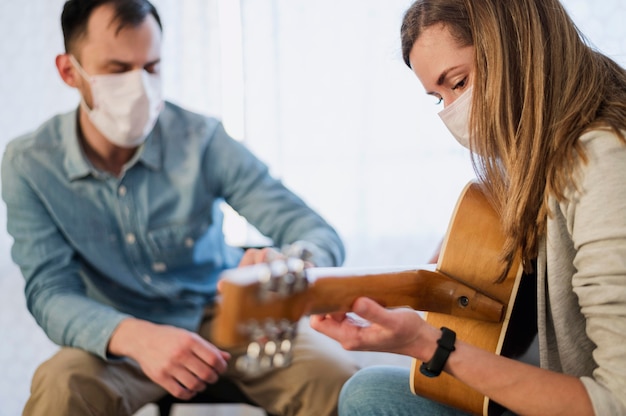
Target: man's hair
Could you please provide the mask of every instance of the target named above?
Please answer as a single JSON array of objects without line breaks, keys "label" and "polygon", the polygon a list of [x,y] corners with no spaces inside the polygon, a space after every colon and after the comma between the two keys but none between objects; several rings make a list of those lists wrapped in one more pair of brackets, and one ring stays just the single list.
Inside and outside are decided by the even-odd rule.
[{"label": "man's hair", "polygon": [[150,13],[153,16],[162,30],[162,24],[156,8],[147,0],[69,0],[65,3],[61,17],[61,22],[64,39],[64,43],[66,52],[70,52],[75,43],[86,34],[88,21],[93,11],[98,7],[107,4],[111,4],[115,10],[115,14],[114,21],[118,22],[117,32],[127,26],[135,27],[141,24]]}]

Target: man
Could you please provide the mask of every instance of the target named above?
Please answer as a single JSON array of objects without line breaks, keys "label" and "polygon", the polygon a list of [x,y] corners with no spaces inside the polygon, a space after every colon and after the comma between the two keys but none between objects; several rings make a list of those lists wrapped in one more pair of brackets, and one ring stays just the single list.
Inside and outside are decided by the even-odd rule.
[{"label": "man", "polygon": [[[50,338],[64,348],[37,369],[24,415],[128,415],[167,393],[187,400],[226,373],[230,357],[197,333],[206,334],[218,276],[223,269],[265,260],[269,250],[243,251],[226,246],[221,229],[222,217],[218,205],[223,199],[280,246],[302,240],[313,254],[311,262],[318,266],[339,265],[343,260],[343,246],[333,228],[268,173],[267,168],[240,144],[228,137],[219,121],[191,113],[162,100],[160,79],[161,25],[157,10],[146,0],[68,0],[62,15],[66,53],[58,56],[55,63],[64,82],[80,92],[81,102],[78,110],[52,118],[33,133],[10,142],[2,162],[2,191],[8,214],[8,229],[14,240],[12,255],[26,279],[25,293],[29,310]],[[333,414],[340,386],[355,370],[352,364],[336,359],[305,334],[296,341],[293,366],[253,378],[240,377],[233,371],[227,372],[251,399],[275,414],[320,415]]]}]

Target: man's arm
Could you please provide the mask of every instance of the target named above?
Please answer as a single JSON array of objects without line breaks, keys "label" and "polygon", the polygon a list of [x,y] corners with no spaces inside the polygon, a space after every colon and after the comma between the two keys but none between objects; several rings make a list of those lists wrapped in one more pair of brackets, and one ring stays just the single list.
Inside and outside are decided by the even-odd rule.
[{"label": "man's arm", "polygon": [[345,256],[344,246],[336,231],[317,213],[306,204],[303,200],[288,189],[279,181],[270,176],[268,168],[245,147],[228,136],[220,124],[214,131],[204,159],[204,166],[207,183],[231,205],[237,212],[243,216],[262,233],[272,239],[277,247],[303,240],[309,244],[309,248],[312,253],[311,262],[317,266],[337,266],[342,264]]},{"label": "man's arm", "polygon": [[19,266],[26,281],[25,292],[28,309],[50,339],[60,345],[81,348],[105,358],[107,341],[114,329],[126,315],[86,297],[86,289],[81,278],[82,265],[56,225],[51,213],[41,200],[21,170],[24,164],[19,161],[9,145],[3,159],[1,176],[2,184],[2,195],[7,207],[7,228],[14,241],[12,249],[12,259]]},{"label": "man's arm", "polygon": [[198,335],[186,330],[136,319],[88,297],[81,275],[84,267],[72,246],[67,242],[55,221],[53,209],[45,204],[20,168],[23,164],[16,161],[9,147],[2,164],[2,195],[7,207],[7,227],[14,240],[12,251],[13,260],[20,266],[26,282],[25,291],[29,310],[50,339],[59,345],[80,348],[106,359],[116,356],[134,358],[148,376],[178,398],[189,399],[209,383],[214,382],[226,368],[227,353],[220,351]]}]

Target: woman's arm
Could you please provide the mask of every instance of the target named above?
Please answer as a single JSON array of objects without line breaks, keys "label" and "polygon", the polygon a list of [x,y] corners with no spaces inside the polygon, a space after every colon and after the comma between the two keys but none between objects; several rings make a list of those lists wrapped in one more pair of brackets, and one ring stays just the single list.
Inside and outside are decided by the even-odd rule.
[{"label": "woman's arm", "polygon": [[[517,414],[546,416],[551,415],[593,415],[594,411],[584,386],[578,378],[548,371],[485,351],[457,339],[454,350],[450,355],[444,370],[482,394],[501,404]],[[311,327],[340,342],[344,348],[350,350],[391,352],[410,356],[425,363],[430,360],[434,354],[441,331],[427,323],[414,311],[406,308],[389,310],[366,298],[360,298],[353,304],[353,311],[369,323],[365,323],[353,319],[349,316],[323,315],[311,316]]]}]

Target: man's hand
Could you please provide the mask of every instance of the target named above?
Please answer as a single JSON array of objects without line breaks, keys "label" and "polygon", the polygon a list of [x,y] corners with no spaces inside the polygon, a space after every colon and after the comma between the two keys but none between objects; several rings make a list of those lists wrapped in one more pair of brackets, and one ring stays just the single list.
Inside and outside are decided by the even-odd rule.
[{"label": "man's hand", "polygon": [[260,249],[252,248],[246,250],[243,255],[242,259],[240,260],[239,267],[249,266],[255,264],[268,262],[272,260],[284,258],[284,255],[272,248],[268,247]]},{"label": "man's hand", "polygon": [[220,374],[225,373],[230,355],[226,352],[222,351],[195,333],[182,329],[170,326],[154,324],[146,321],[135,319],[126,319],[120,323],[114,332],[109,343],[108,352],[113,355],[129,357],[137,361],[144,372],[150,379],[161,386],[175,397],[186,400],[190,399],[199,392],[205,389],[206,385],[214,383],[218,380]]}]

